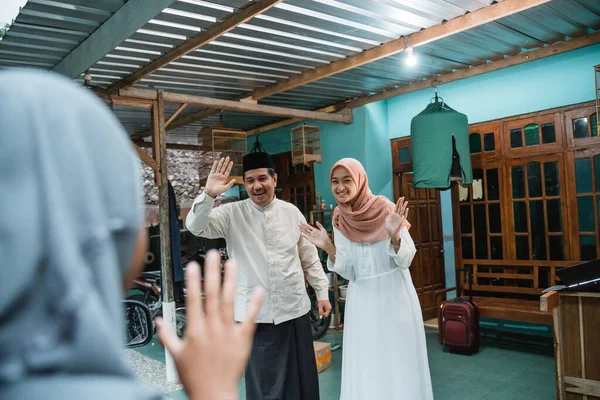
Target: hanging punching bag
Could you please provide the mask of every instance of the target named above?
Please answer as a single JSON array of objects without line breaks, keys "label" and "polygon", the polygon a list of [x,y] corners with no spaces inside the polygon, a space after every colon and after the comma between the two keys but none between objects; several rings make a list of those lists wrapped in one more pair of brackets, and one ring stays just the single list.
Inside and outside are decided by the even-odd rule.
[{"label": "hanging punching bag", "polygon": [[411,138],[414,188],[425,188],[448,189],[452,181],[458,181],[465,185],[472,183],[472,172],[468,132],[468,119],[465,115],[454,110],[446,104],[436,95],[435,102],[431,103],[420,113],[411,120]]}]

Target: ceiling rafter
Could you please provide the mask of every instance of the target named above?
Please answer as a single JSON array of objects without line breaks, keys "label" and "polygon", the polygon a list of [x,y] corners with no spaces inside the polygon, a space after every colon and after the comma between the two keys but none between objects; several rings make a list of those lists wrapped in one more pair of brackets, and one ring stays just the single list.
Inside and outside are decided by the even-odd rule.
[{"label": "ceiling rafter", "polygon": [[106,90],[107,93],[112,94],[116,93],[121,89],[129,87],[133,85],[154,72],[174,61],[188,54],[218,38],[254,17],[270,9],[284,0],[258,0],[253,2],[247,7],[236,13],[230,15],[222,21],[215,24],[207,30],[202,32],[151,62],[113,85]]},{"label": "ceiling rafter", "polygon": [[[600,32],[591,34],[519,54],[492,62],[482,64],[441,75],[435,78],[387,90],[368,96],[358,98],[353,100],[332,105],[316,110],[320,112],[333,112],[345,109],[359,107],[370,103],[437,86],[451,82],[526,63],[600,43]],[[249,136],[303,121],[297,117],[272,123],[246,131]]]},{"label": "ceiling rafter", "polygon": [[[338,113],[332,113],[303,110],[257,104],[250,102],[218,99],[214,98],[170,92],[163,92],[164,102],[202,106],[210,108],[257,114],[318,120],[331,122],[352,123],[352,114],[350,110]],[[137,99],[141,101],[156,101],[158,94],[157,90],[132,88],[119,90],[119,94],[128,98]]]},{"label": "ceiling rafter", "polygon": [[279,82],[271,86],[256,90],[250,95],[257,100],[267,97],[355,68],[404,51],[410,47],[415,48],[479,26],[483,25],[545,3],[551,0],[505,0],[458,17],[448,21],[414,33],[405,37],[390,41],[379,46],[331,63],[305,72],[301,74]]},{"label": "ceiling rafter", "polygon": [[[258,100],[340,73],[401,52],[407,48],[420,46],[500,19],[548,2],[551,0],[505,0],[503,1],[461,16],[401,38],[390,41],[379,46],[314,69],[305,72],[274,84],[268,87],[258,89],[243,97],[249,97]],[[220,112],[220,110],[204,110],[185,117],[185,124],[195,122]],[[170,128],[184,125],[175,120]]]}]

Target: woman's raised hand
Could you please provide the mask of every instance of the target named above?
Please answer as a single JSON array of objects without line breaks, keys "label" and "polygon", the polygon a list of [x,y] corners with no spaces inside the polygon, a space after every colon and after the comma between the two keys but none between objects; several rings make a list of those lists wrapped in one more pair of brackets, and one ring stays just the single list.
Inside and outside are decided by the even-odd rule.
[{"label": "woman's raised hand", "polygon": [[303,237],[317,247],[324,250],[330,241],[329,235],[323,226],[317,221],[317,228],[311,226],[311,225],[304,223],[299,226],[301,234]]},{"label": "woman's raised hand", "polygon": [[408,214],[409,210],[408,206],[408,202],[405,201],[404,197],[401,197],[398,201],[395,207],[394,211],[389,210],[385,222],[385,228],[387,232],[393,243],[398,244],[400,243],[400,232],[402,227],[407,221]]}]

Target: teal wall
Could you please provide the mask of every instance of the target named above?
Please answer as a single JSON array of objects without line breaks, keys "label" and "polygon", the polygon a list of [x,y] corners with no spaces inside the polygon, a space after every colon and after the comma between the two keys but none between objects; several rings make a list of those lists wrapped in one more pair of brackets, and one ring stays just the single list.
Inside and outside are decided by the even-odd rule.
[{"label": "teal wall", "polygon": [[363,107],[366,114],[366,121],[365,134],[366,144],[365,148],[366,152],[366,162],[365,167],[369,180],[369,184],[372,191],[376,194],[384,195],[393,200],[392,163],[392,158],[389,140],[388,123],[388,108],[387,101],[382,101],[369,104]]},{"label": "teal wall", "polygon": [[[439,86],[437,91],[451,107],[467,115],[470,123],[480,122],[594,100],[594,65],[600,64],[600,44],[585,48],[501,70]],[[327,204],[334,202],[328,184],[328,172],[333,163],[344,156],[356,158],[364,164],[369,176],[371,189],[376,194],[384,194],[392,199],[393,193],[390,139],[406,136],[410,134],[411,119],[426,107],[433,95],[433,90],[429,89],[400,96],[354,109],[354,122],[349,125],[315,122],[306,122],[321,126],[322,147],[324,152],[322,165],[315,164],[315,176],[316,190],[325,197]],[[447,287],[455,285],[453,226],[450,191],[442,191],[441,195]],[[260,139],[267,151],[273,154],[290,151],[290,130],[293,125],[261,134]],[[255,138],[249,138],[250,146]]]}]

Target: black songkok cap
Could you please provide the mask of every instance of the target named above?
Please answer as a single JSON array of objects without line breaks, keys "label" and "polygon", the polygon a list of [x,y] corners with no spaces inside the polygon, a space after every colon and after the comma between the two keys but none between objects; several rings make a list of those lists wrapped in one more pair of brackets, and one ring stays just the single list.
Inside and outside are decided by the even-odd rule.
[{"label": "black songkok cap", "polygon": [[261,146],[257,139],[254,147],[250,153],[243,157],[243,173],[250,170],[258,169],[263,168],[274,169],[274,165],[269,154],[264,151]]}]

